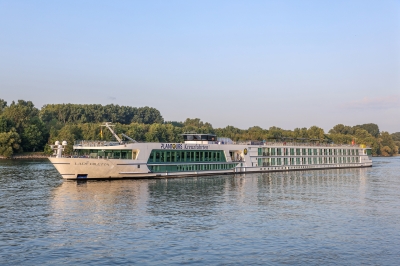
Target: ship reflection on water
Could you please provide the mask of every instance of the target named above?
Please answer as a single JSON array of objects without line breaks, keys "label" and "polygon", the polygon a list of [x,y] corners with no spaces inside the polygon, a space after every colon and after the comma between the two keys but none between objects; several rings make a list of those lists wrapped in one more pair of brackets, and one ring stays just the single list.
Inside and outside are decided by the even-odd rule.
[{"label": "ship reflection on water", "polygon": [[[348,193],[354,194],[353,203],[355,197],[359,201],[364,201],[366,188],[366,172],[370,169],[362,168],[357,169],[341,169],[310,171],[301,171],[277,173],[261,173],[255,174],[186,178],[147,180],[124,180],[102,181],[64,182],[53,191],[52,207],[58,215],[54,216],[56,224],[58,220],[79,220],[79,225],[100,224],[110,225],[124,221],[136,227],[155,226],[169,222],[177,217],[205,217],[228,213],[231,207],[244,214],[255,206],[270,205],[276,208],[284,202],[292,204],[292,206],[286,204],[280,207],[290,208],[298,203],[305,204],[331,203],[340,201],[342,197]],[[153,217],[164,217],[160,220]]]}]

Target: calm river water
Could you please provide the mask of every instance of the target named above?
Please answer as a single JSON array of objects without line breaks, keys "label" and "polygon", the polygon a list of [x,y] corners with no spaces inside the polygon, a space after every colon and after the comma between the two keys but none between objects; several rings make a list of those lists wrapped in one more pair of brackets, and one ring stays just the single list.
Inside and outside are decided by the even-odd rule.
[{"label": "calm river water", "polygon": [[251,174],[243,176],[221,176],[160,180],[95,181],[83,183],[62,181],[61,177],[47,160],[25,161],[15,161],[0,160],[0,265],[39,265],[80,264],[99,265],[122,264],[158,265],[162,264],[237,265],[253,264],[266,265],[288,264],[293,265],[397,265],[400,261],[400,157],[374,159],[374,167],[366,169],[351,169],[260,174]]}]

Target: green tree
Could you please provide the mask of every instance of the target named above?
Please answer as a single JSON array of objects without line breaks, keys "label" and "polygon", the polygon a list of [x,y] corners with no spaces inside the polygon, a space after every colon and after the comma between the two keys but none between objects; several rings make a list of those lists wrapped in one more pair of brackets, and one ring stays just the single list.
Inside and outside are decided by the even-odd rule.
[{"label": "green tree", "polygon": [[267,138],[272,139],[280,139],[284,137],[284,130],[281,129],[281,128],[273,126],[274,127],[270,127],[268,130]]},{"label": "green tree", "polygon": [[17,104],[13,101],[10,106],[9,106],[3,110],[3,114],[2,115],[7,119],[12,122],[18,133],[20,133],[23,131],[23,127],[28,124],[31,119],[39,115],[39,111],[38,109],[34,107],[33,103],[30,101],[18,100]]},{"label": "green tree", "polygon": [[335,126],[330,130],[329,131],[330,134],[341,134],[348,135],[348,134],[352,135],[354,132],[353,128],[349,126],[346,126],[342,124],[339,124]]},{"label": "green tree", "polygon": [[109,122],[125,124],[129,124],[133,122],[149,124],[156,123],[163,123],[163,119],[160,113],[157,109],[149,107],[140,107],[140,108],[125,106],[114,105],[112,104],[103,106],[99,104],[82,105],[76,104],[49,104],[42,107],[40,112],[40,116],[43,121],[47,122],[55,119],[63,124],[70,123],[96,123]]},{"label": "green tree", "polygon": [[362,141],[368,138],[372,137],[372,136],[368,131],[361,128],[356,128],[355,131],[354,137],[357,138],[357,142],[364,142]]},{"label": "green tree", "polygon": [[352,137],[356,142],[358,144],[363,144],[368,146],[371,147],[372,153],[375,156],[380,154],[380,146],[378,140],[372,136],[369,132],[364,129],[360,128],[355,128],[355,133]]},{"label": "green tree", "polygon": [[192,119],[191,118],[187,118],[184,123],[183,123],[185,127],[189,127],[190,126],[195,128],[199,128],[203,126],[204,125],[204,121],[203,123],[200,118],[196,118]]},{"label": "green tree", "polygon": [[21,145],[24,151],[31,151],[33,150],[38,151],[42,151],[49,137],[49,131],[46,126],[41,119],[38,116],[32,117],[26,125],[25,124],[21,133]]},{"label": "green tree", "polygon": [[316,126],[311,126],[307,131],[308,137],[311,139],[318,139],[322,140],[326,138],[325,137],[324,130],[323,129]]},{"label": "green tree", "polygon": [[146,141],[151,142],[165,142],[167,139],[167,135],[166,128],[161,124],[152,124],[151,126],[150,124],[149,131],[145,134],[146,138]]},{"label": "green tree", "polygon": [[131,122],[135,122],[147,124],[159,123],[163,123],[164,121],[160,113],[157,109],[149,107],[145,106],[147,107],[138,108],[137,112],[132,119]]},{"label": "green tree", "polygon": [[184,127],[184,123],[176,121],[166,121],[163,123],[168,124],[170,124],[176,127]]},{"label": "green tree", "polygon": [[6,118],[0,115],[0,133],[3,132],[7,132],[11,130],[12,126],[12,122]]},{"label": "green tree", "polygon": [[334,143],[339,144],[351,144],[352,140],[354,139],[352,135],[349,135],[337,133],[331,133],[330,132],[329,137]]},{"label": "green tree", "polygon": [[268,131],[257,126],[252,126],[254,127],[251,127],[247,130],[242,133],[241,139],[252,140],[261,140],[259,141],[266,139],[268,136]]},{"label": "green tree", "polygon": [[0,99],[0,115],[7,106],[7,103],[4,99]]},{"label": "green tree", "polygon": [[367,123],[369,124],[356,125],[354,128],[354,129],[359,128],[366,130],[369,133],[374,137],[376,138],[379,137],[379,133],[380,133],[378,125],[373,123]]},{"label": "green tree", "polygon": [[4,132],[0,133],[0,155],[8,158],[12,156],[16,151],[17,153],[20,149],[20,143],[21,141],[19,136],[15,129],[12,129],[8,132]]},{"label": "green tree", "polygon": [[394,141],[395,144],[397,148],[396,151],[397,149],[397,154],[399,154],[400,152],[400,141]]},{"label": "green tree", "polygon": [[179,134],[182,134],[182,128],[178,127],[174,127],[173,125],[169,124],[165,124],[164,126],[166,130],[167,137],[167,141],[170,142],[183,142],[183,137]]},{"label": "green tree", "polygon": [[386,157],[388,156],[392,156],[392,150],[391,148],[387,146],[384,146],[380,148],[380,153],[381,155]]},{"label": "green tree", "polygon": [[146,141],[146,134],[149,130],[150,125],[135,123],[133,123],[129,125],[125,134],[137,141]]},{"label": "green tree", "polygon": [[18,100],[18,103],[13,102],[7,107],[3,109],[2,117],[0,122],[1,126],[1,131],[10,130],[11,126],[15,128],[21,140],[21,150],[42,150],[47,140],[48,136],[48,131],[46,127],[42,121],[38,118],[39,110],[32,105],[34,104],[30,101]]},{"label": "green tree", "polygon": [[[101,130],[101,123],[83,123],[81,124],[77,124],[77,127],[79,127],[81,131],[82,135],[82,139],[87,140],[100,140],[101,138],[100,132]],[[103,129],[103,136],[105,136],[105,135],[110,138],[111,138],[111,135],[108,134],[108,130],[104,128]]]},{"label": "green tree", "polygon": [[394,141],[400,141],[400,132],[395,132],[397,133],[392,133],[391,136]]},{"label": "green tree", "polygon": [[[380,154],[383,156],[391,156],[398,153],[398,148],[393,140],[391,136],[388,132],[383,131],[380,135],[379,141],[381,149],[381,152],[385,152]],[[388,147],[389,149],[385,148]]]},{"label": "green tree", "polygon": [[22,146],[24,151],[36,151],[42,148],[43,146],[43,142],[44,134],[40,130],[35,124],[31,124],[24,127],[23,130],[21,137],[21,144]]},{"label": "green tree", "polygon": [[397,152],[399,155],[400,151],[400,132],[396,132],[396,133],[391,134],[391,136],[394,142],[397,147]]},{"label": "green tree", "polygon": [[293,138],[298,139],[309,138],[309,136],[307,128],[295,128],[293,131]]},{"label": "green tree", "polygon": [[242,135],[245,131],[235,127],[231,126],[228,126],[224,128],[218,128],[214,130],[214,133],[219,137],[224,137],[232,139],[233,141],[237,141],[240,139],[242,139]]},{"label": "green tree", "polygon": [[199,118],[195,118],[193,119],[187,118],[183,124],[184,125],[183,130],[183,132],[187,132],[206,133],[214,133],[214,130],[211,124],[210,123],[201,121]]}]

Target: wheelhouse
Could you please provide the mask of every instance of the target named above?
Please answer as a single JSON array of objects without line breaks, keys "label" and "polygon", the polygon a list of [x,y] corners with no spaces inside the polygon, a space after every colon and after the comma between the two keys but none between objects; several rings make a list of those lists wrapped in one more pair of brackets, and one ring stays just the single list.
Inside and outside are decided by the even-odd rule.
[{"label": "wheelhouse", "polygon": [[205,141],[211,142],[213,143],[217,141],[217,136],[213,134],[206,134],[188,133],[183,133],[185,134],[180,134],[182,135],[185,142],[186,143],[204,142]]}]

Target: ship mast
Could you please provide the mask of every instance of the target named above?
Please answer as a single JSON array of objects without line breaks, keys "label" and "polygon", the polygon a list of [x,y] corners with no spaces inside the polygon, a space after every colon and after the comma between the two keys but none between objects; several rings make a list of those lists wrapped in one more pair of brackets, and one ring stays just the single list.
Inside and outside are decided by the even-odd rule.
[{"label": "ship mast", "polygon": [[105,124],[103,125],[101,125],[101,127],[105,127],[109,129],[111,133],[116,139],[121,145],[122,143],[121,137],[120,139],[119,137],[114,131],[111,127],[114,127],[114,125],[110,125],[109,122],[105,122]]},{"label": "ship mast", "polygon": [[[105,124],[103,125],[101,125],[101,127],[105,127],[110,130],[110,131],[112,134],[121,145],[123,142],[121,138],[117,135],[111,127],[114,127],[114,125],[111,125],[110,122],[105,122]],[[136,141],[123,133],[121,133],[123,136],[133,142],[137,142]]]}]

